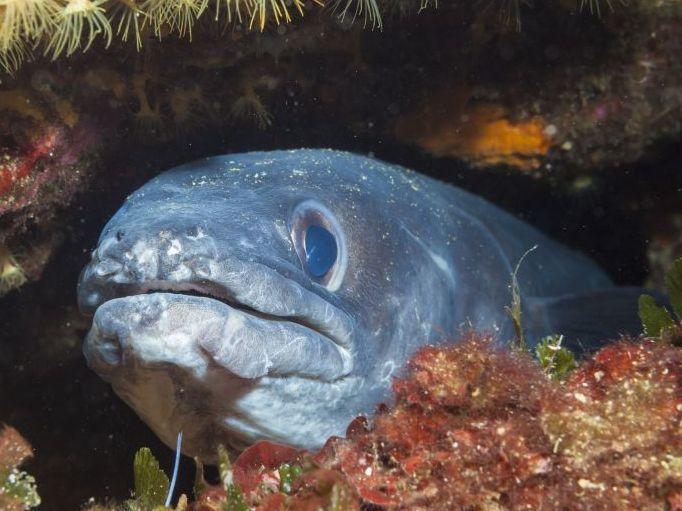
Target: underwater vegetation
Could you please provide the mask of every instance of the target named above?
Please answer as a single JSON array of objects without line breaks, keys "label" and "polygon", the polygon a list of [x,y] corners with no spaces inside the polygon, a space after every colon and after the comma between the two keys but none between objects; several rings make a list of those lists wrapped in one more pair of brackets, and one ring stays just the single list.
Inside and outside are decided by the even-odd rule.
[{"label": "underwater vegetation", "polygon": [[30,444],[13,428],[8,426],[4,426],[0,431],[0,508],[4,511],[24,511],[39,506],[42,500],[38,494],[34,478],[19,468],[25,461],[33,456],[33,451]]},{"label": "underwater vegetation", "polygon": [[665,279],[667,291],[673,313],[665,305],[658,305],[653,297],[646,295],[642,295],[639,300],[639,313],[645,336],[660,338],[673,345],[682,346],[682,257],[674,261],[672,269],[667,274]]},{"label": "underwater vegetation", "polygon": [[26,277],[22,268],[10,251],[4,247],[0,247],[0,295],[3,295],[11,290],[19,287],[26,282]]}]

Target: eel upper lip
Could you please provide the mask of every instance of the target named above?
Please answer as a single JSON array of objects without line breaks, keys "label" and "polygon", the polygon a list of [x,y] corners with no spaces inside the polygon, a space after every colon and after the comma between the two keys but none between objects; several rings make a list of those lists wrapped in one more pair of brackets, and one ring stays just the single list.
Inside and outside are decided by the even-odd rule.
[{"label": "eel upper lip", "polygon": [[214,262],[205,276],[194,271],[180,279],[157,278],[151,279],[138,279],[123,271],[112,273],[106,270],[112,265],[109,261],[95,260],[83,270],[79,284],[79,299],[81,310],[87,314],[92,314],[101,304],[114,298],[158,292],[166,292],[204,297],[218,300],[231,307],[267,320],[280,321],[284,320],[300,324],[315,331],[346,350],[353,351],[352,338],[354,323],[350,316],[320,296],[306,289],[267,266],[253,262],[230,261],[229,269],[225,270],[225,263]]}]

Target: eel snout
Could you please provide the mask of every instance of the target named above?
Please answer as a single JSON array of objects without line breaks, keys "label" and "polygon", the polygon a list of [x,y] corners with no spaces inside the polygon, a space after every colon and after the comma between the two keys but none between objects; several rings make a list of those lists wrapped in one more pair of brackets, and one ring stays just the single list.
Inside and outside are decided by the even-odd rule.
[{"label": "eel snout", "polygon": [[105,377],[110,377],[118,371],[133,368],[137,365],[148,367],[164,364],[170,364],[194,373],[199,379],[210,363],[216,364],[241,378],[252,379],[268,376],[296,376],[331,381],[347,375],[351,367],[351,357],[347,351],[320,333],[304,325],[282,319],[268,319],[232,307],[220,301],[210,298],[170,293],[153,293],[113,299],[98,307],[93,320],[93,326],[86,339],[84,351],[90,366]]}]

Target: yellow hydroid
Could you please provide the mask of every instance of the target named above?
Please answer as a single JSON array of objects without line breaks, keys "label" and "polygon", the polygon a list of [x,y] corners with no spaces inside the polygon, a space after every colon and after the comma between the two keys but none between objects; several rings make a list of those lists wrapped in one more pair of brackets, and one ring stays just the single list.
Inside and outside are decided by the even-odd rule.
[{"label": "yellow hydroid", "polygon": [[[87,51],[98,38],[108,48],[115,36],[124,42],[134,38],[138,51],[142,46],[146,35],[159,37],[174,34],[192,39],[196,24],[209,8],[214,14],[212,21],[216,22],[226,18],[228,23],[244,23],[251,29],[264,30],[269,21],[275,24],[291,22],[295,15],[304,16],[304,0],[0,0],[0,65],[10,72],[17,68],[21,62],[31,57],[34,50],[42,49],[43,54],[53,59],[74,54],[78,50]],[[352,18],[363,17],[366,24],[381,28],[381,16],[377,0],[336,0],[342,17],[352,12]],[[323,0],[312,0],[316,5],[323,6]]]},{"label": "yellow hydroid", "polygon": [[139,51],[142,47],[141,27],[147,18],[147,14],[141,9],[135,0],[117,0],[112,10],[112,25],[116,27],[116,34],[120,37],[123,42],[127,42],[132,32],[134,36],[137,50]]},{"label": "yellow hydroid", "polygon": [[102,6],[108,0],[69,0],[57,14],[56,27],[45,50],[46,55],[51,54],[53,61],[63,53],[68,56],[72,54],[85,42],[83,51],[87,51],[97,36],[103,36],[106,40],[106,46],[110,45],[112,38],[112,29],[105,10]]},{"label": "yellow hydroid", "polygon": [[150,21],[157,36],[161,36],[162,27],[166,26],[172,31],[177,31],[181,37],[188,35],[191,40],[192,34],[192,27],[196,21],[204,12],[208,4],[208,0],[146,0],[141,4],[141,8],[149,16],[145,19]]},{"label": "yellow hydroid", "polygon": [[3,246],[0,246],[0,297],[13,289],[18,288],[26,282],[26,278],[22,269],[15,258],[7,248]]}]

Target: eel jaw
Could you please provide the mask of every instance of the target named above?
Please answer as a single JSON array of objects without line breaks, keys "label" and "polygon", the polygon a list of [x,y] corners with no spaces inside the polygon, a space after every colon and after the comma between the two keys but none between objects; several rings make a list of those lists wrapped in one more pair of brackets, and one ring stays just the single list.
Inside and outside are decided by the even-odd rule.
[{"label": "eel jaw", "polygon": [[91,367],[104,376],[132,363],[147,365],[167,364],[194,370],[194,378],[201,378],[207,356],[214,363],[240,378],[254,379],[266,376],[296,376],[326,381],[333,381],[348,375],[352,368],[352,357],[348,351],[323,334],[300,323],[248,312],[211,298],[171,293],[152,293],[112,299],[99,306],[94,316],[92,327],[86,338],[84,352]]},{"label": "eel jaw", "polygon": [[115,391],[154,431],[167,445],[172,446],[179,431],[183,431],[185,442],[184,452],[211,462],[215,456],[215,446],[220,443],[239,449],[256,440],[265,438],[282,442],[291,442],[306,448],[315,447],[322,439],[313,436],[332,427],[334,412],[329,412],[328,418],[311,419],[303,416],[309,409],[310,403],[324,397],[337,396],[327,400],[327,407],[332,411],[362,379],[347,374],[350,370],[350,356],[347,351],[321,334],[302,325],[284,320],[264,319],[210,298],[170,293],[152,293],[111,299],[98,307],[84,345],[84,352],[89,365],[113,386]]}]

